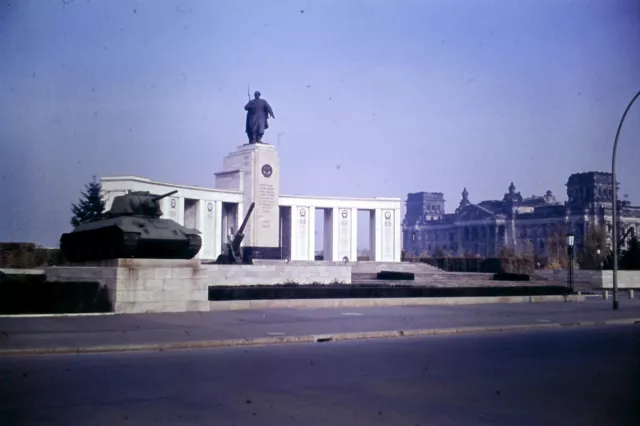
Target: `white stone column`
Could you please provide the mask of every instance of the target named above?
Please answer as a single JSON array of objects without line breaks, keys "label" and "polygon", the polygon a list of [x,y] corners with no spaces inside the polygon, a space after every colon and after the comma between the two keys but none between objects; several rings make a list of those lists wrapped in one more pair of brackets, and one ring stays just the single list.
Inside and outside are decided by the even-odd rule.
[{"label": "white stone column", "polygon": [[351,261],[352,237],[353,220],[351,208],[338,208],[333,208],[333,246],[334,250],[332,258],[333,261],[342,261],[343,257],[348,257]]},{"label": "white stone column", "polygon": [[212,236],[213,240],[213,259],[216,259],[222,252],[222,244],[227,242],[223,240],[223,235],[225,235],[222,224],[222,201],[215,201],[214,210],[213,210],[215,218],[214,219],[214,235]]},{"label": "white stone column", "polygon": [[358,258],[358,208],[352,208],[350,213],[351,221],[351,242],[350,240],[351,248],[349,258],[351,262],[356,262]]},{"label": "white stone column", "polygon": [[316,230],[316,211],[315,207],[309,207],[309,230],[308,247],[308,251],[309,255],[307,260],[314,261],[315,259],[315,244],[316,236],[315,238]]},{"label": "white stone column", "polygon": [[198,256],[201,259],[215,259],[217,256],[215,246],[216,248],[216,233],[215,216],[217,208],[216,201],[208,200],[201,200],[200,205],[199,212],[198,229],[201,233],[202,242],[202,246]]},{"label": "white stone column", "polygon": [[196,212],[195,223],[194,228],[201,232],[200,237],[201,235],[202,244],[201,248],[194,258],[197,259],[203,259],[205,246],[205,241],[203,229],[204,221],[204,214],[206,202],[205,200],[199,199],[197,202],[197,207]]},{"label": "white stone column", "polygon": [[300,206],[291,206],[291,220],[289,221],[290,247],[290,260],[299,260],[299,251],[300,240],[306,237],[307,230],[305,228],[301,233],[300,227],[306,228],[306,223],[307,219],[306,215],[305,208]]},{"label": "white stone column", "polygon": [[341,209],[337,208],[333,208],[331,217],[332,217],[331,235],[332,245],[332,257],[327,260],[335,261],[339,261],[340,257],[340,239],[339,222],[341,211]]},{"label": "white stone column", "polygon": [[394,224],[395,234],[394,257],[394,262],[401,262],[402,242],[402,232],[401,213],[400,209],[394,209],[394,215],[395,219]]},{"label": "white stone column", "polygon": [[315,209],[308,206],[292,206],[292,219],[290,224],[291,244],[291,260],[314,260],[315,256],[314,252],[315,240],[314,236],[315,230]]}]

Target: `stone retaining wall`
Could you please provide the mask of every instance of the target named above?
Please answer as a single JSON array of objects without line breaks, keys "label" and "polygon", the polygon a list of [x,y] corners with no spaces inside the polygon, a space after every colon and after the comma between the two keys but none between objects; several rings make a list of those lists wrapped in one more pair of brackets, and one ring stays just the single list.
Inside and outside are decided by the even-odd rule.
[{"label": "stone retaining wall", "polygon": [[357,308],[403,306],[427,306],[460,305],[501,303],[534,303],[557,302],[581,302],[586,299],[584,295],[571,295],[567,296],[519,296],[497,297],[458,297],[408,298],[373,298],[361,299],[357,298],[349,299],[290,299],[268,300],[224,301],[210,301],[210,311],[246,310],[253,309],[293,309],[314,308],[318,309],[325,308]]},{"label": "stone retaining wall", "polygon": [[[400,262],[357,261],[359,262],[349,262],[347,265],[351,266],[353,273],[376,273],[384,270],[391,271],[405,272],[424,273],[445,273],[447,272],[426,263]],[[254,259],[254,265],[280,265],[285,264],[297,266],[316,266],[320,265],[325,266],[331,266],[344,265],[342,261],[337,262],[321,260],[322,261],[307,261],[293,260],[289,261],[281,260]]]},{"label": "stone retaining wall", "polygon": [[287,264],[267,265],[203,265],[197,260],[121,259],[74,266],[51,267],[46,270],[47,281],[81,281],[98,282],[106,288],[116,313],[209,311],[208,290],[209,285],[269,285],[296,282],[301,284],[338,282],[347,284],[351,283],[351,266],[342,264],[330,265],[291,265]]},{"label": "stone retaining wall", "polygon": [[[609,270],[602,271],[596,270],[574,270],[574,284],[592,288],[612,288],[613,284],[613,272]],[[618,288],[640,288],[640,271],[632,271],[624,270],[617,273]],[[552,281],[559,282],[567,282],[568,273],[567,270],[554,270],[550,271],[544,270],[539,270],[535,273]]]},{"label": "stone retaining wall", "polygon": [[282,263],[277,264],[235,265],[202,265],[203,269],[207,271],[210,285],[269,285],[291,283],[305,284],[320,283],[326,284],[333,283],[351,284],[351,266],[339,263],[333,264],[317,264],[301,265]]}]

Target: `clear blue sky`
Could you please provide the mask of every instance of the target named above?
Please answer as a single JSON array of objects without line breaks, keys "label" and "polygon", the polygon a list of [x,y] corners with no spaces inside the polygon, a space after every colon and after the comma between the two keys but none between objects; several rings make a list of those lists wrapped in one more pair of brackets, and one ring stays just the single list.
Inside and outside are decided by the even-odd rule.
[{"label": "clear blue sky", "polygon": [[[277,114],[264,140],[273,143],[280,132],[282,193],[308,195],[406,197],[407,191],[444,191],[449,212],[455,208],[466,185],[472,201],[501,198],[512,180],[525,197],[551,189],[561,200],[566,199],[565,184],[570,172],[610,169],[611,147],[619,119],[630,98],[640,87],[640,2],[633,0],[568,1],[562,0],[447,1],[407,0],[244,1],[4,0],[0,10],[0,241],[34,241],[55,246],[61,233],[69,230],[70,207],[92,176],[131,174],[174,183],[212,186],[223,156],[245,142],[243,109],[248,83],[269,101]],[[640,103],[630,112],[619,150],[619,180],[635,205],[640,203]]]}]

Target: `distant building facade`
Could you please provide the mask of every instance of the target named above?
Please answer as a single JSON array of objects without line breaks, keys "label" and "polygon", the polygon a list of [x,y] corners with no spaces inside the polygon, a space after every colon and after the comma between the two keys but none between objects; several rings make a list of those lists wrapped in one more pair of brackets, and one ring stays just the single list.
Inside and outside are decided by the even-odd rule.
[{"label": "distant building facade", "polygon": [[[524,198],[512,182],[501,200],[487,200],[472,204],[466,187],[455,213],[446,214],[444,194],[439,192],[427,192],[409,193],[406,202],[406,212],[403,224],[403,247],[406,253],[415,255],[444,253],[459,256],[467,254],[495,257],[503,247],[511,247],[518,252],[534,250],[537,255],[548,255],[547,243],[551,237],[564,239],[567,232],[575,233],[575,244],[578,249],[582,246],[590,226],[603,225],[609,234],[607,244],[611,247],[612,217],[612,174],[604,172],[587,172],[571,174],[566,184],[568,201],[559,203],[549,190],[544,195]],[[640,225],[640,206],[633,206],[626,198],[618,201],[618,241],[622,238],[630,227],[637,229]]]}]

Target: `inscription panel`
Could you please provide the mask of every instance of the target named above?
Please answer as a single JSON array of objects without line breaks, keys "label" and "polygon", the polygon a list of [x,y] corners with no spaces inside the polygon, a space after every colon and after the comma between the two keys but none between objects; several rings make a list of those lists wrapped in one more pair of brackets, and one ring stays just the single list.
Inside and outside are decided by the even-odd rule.
[{"label": "inscription panel", "polygon": [[174,221],[179,222],[178,207],[179,203],[178,202],[178,198],[176,197],[172,197],[168,199],[169,215],[168,215],[170,219]]},{"label": "inscription panel", "polygon": [[307,260],[309,253],[309,209],[306,207],[296,207],[297,224],[296,235],[297,239],[296,244],[297,242],[296,254],[298,259],[302,259]]},{"label": "inscription panel", "polygon": [[202,235],[203,245],[203,249],[202,258],[211,259],[215,258],[216,229],[215,224],[215,202],[211,201],[205,201],[205,211],[204,215]]},{"label": "inscription panel", "polygon": [[279,207],[278,203],[279,193],[279,177],[278,173],[279,163],[276,151],[273,149],[260,146],[256,148],[253,169],[254,177],[253,181],[255,185],[253,192],[256,204],[254,213],[255,215],[254,221],[255,229],[253,233],[256,241],[252,241],[252,245],[263,247],[278,247],[279,243]]},{"label": "inscription panel", "polygon": [[338,215],[338,259],[342,260],[345,256],[351,260],[351,228],[352,223],[351,212],[349,209],[344,209],[337,209]]},{"label": "inscription panel", "polygon": [[393,210],[382,210],[382,224],[381,247],[381,256],[383,261],[394,261],[394,245],[395,241],[394,236],[395,219]]}]

